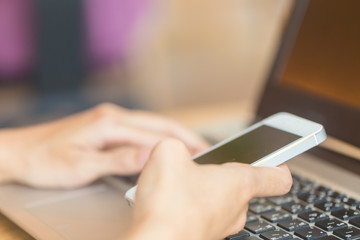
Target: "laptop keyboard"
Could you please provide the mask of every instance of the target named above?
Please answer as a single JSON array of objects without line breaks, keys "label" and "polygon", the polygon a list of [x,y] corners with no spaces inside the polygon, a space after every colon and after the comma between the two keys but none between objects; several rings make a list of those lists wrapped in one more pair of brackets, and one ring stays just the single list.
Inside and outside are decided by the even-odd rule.
[{"label": "laptop keyboard", "polygon": [[360,201],[349,197],[344,194],[294,175],[292,188],[289,194],[279,197],[259,198],[251,199],[245,228],[238,233],[227,237],[226,240],[235,240],[239,239],[246,240],[286,240],[290,239],[299,240],[311,240],[315,239],[320,240],[345,240],[360,239]]}]

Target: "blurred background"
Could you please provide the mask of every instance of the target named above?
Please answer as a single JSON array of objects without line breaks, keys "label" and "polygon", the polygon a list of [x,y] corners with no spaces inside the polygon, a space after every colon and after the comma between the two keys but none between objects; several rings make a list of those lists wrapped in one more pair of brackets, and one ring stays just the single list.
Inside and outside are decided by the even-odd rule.
[{"label": "blurred background", "polygon": [[17,126],[53,119],[88,108],[105,101],[115,103],[130,108],[137,108],[160,112],[172,111],[176,109],[189,109],[202,106],[227,106],[241,103],[247,109],[253,109],[275,53],[280,35],[292,4],[290,0],[95,0],[27,0],[0,0],[0,127]]}]

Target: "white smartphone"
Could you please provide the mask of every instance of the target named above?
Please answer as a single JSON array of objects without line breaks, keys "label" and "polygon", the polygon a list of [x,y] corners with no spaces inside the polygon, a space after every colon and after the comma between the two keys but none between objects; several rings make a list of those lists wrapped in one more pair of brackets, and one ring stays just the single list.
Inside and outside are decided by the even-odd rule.
[{"label": "white smartphone", "polygon": [[[291,114],[283,112],[275,114],[251,126],[237,134],[216,144],[204,152],[193,157],[194,161],[200,164],[220,164],[228,162],[237,162],[246,163],[260,167],[275,167],[321,143],[326,139],[326,134],[322,125]],[[126,192],[125,196],[131,206],[135,200],[136,186]]]}]

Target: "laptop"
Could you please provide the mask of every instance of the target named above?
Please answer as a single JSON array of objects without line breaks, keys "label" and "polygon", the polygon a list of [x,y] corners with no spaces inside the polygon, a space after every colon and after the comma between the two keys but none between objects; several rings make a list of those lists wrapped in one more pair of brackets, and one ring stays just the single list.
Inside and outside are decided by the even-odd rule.
[{"label": "laptop", "polygon": [[[325,126],[329,139],[319,147],[290,161],[289,165],[294,175],[294,183],[290,193],[284,196],[268,198],[253,199],[250,203],[247,222],[244,229],[226,239],[267,240],[308,239],[360,239],[360,93],[360,49],[358,45],[360,41],[360,0],[296,0],[294,4],[287,26],[284,30],[281,42],[261,98],[255,119],[262,119],[276,112],[285,111],[319,122]],[[129,226],[131,210],[124,198],[125,192],[135,184],[130,178],[109,177],[100,180],[85,188],[70,191],[54,190],[38,190],[15,184],[4,185],[0,187],[0,211],[37,239],[100,239],[107,240],[119,238]]]}]

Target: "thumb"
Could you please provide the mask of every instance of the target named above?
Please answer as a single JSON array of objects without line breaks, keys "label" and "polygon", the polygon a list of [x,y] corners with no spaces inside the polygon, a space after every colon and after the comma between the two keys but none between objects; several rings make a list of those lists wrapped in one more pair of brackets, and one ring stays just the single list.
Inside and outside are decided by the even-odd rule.
[{"label": "thumb", "polygon": [[243,186],[242,190],[246,188],[249,190],[248,195],[251,198],[256,197],[277,196],[285,194],[290,190],[292,183],[292,179],[291,174],[288,168],[285,164],[278,167],[255,167],[247,164],[233,163],[227,163],[222,165],[223,167],[227,169],[226,173],[230,180],[229,185]]},{"label": "thumb", "polygon": [[139,188],[143,183],[146,185],[152,185],[156,182],[163,178],[170,179],[169,175],[173,175],[182,168],[180,166],[185,162],[191,162],[191,157],[189,152],[185,145],[181,141],[174,139],[168,138],[159,142],[154,148],[151,154],[149,159],[145,165],[141,175],[139,179]]},{"label": "thumb", "polygon": [[253,167],[254,173],[255,193],[255,197],[272,196],[276,196],[286,194],[290,189],[292,185],[292,178],[291,173],[287,166],[284,164],[278,167]]},{"label": "thumb", "polygon": [[191,160],[191,156],[189,151],[183,142],[180,141],[176,139],[170,138],[166,138],[158,143],[153,150],[150,157],[150,161],[153,162],[161,162],[162,164],[166,164],[170,163],[170,164],[178,162],[189,161]]}]

